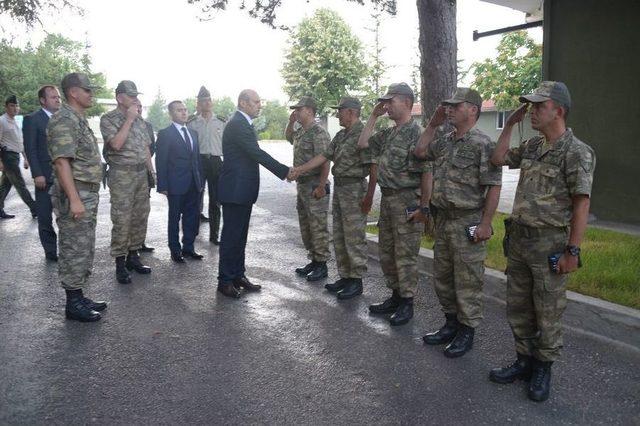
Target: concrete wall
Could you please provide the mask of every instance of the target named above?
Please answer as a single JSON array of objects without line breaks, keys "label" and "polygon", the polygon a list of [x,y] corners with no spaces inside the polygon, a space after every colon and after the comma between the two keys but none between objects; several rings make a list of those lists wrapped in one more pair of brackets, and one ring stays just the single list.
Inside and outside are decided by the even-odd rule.
[{"label": "concrete wall", "polygon": [[545,0],[544,27],[544,79],[564,81],[570,89],[573,104],[568,123],[578,138],[592,146],[596,152],[597,162],[592,197],[591,211],[597,219],[636,224],[640,224],[640,58],[637,51],[640,44],[640,32],[637,27],[640,20],[640,0]]},{"label": "concrete wall", "polygon": [[[477,124],[477,127],[489,136],[493,141],[497,141],[497,140],[503,130],[497,128],[497,119],[498,111],[482,111]],[[511,146],[517,146],[523,141],[539,134],[531,128],[529,117],[528,117],[523,121],[522,130],[522,134],[517,126],[513,131],[510,143]]]}]

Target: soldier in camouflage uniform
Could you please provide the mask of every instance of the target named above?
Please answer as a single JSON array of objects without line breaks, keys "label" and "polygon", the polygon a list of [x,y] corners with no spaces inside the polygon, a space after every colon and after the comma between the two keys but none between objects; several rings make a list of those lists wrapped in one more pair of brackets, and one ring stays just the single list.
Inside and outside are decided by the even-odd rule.
[{"label": "soldier in camouflage uniform", "polygon": [[[467,88],[458,88],[452,98],[444,101],[434,113],[417,146],[415,155],[434,162],[434,185],[431,202],[435,224],[434,267],[434,287],[446,318],[445,326],[423,337],[424,342],[431,345],[448,344],[444,351],[445,356],[453,358],[462,356],[472,348],[475,328],[480,324],[482,317],[482,289],[484,273],[484,262],[487,256],[486,241],[492,236],[491,223],[499,201],[502,177],[501,169],[491,164],[491,158],[495,145],[485,133],[475,127],[481,110],[482,100],[477,91]],[[454,131],[435,139],[437,129],[447,121],[454,127]],[[470,226],[476,226],[472,235]]]},{"label": "soldier in camouflage uniform", "polygon": [[[380,98],[365,126],[358,143],[360,149],[370,147],[373,160],[377,165],[377,171],[372,173],[371,180],[377,173],[377,180],[382,193],[379,223],[379,249],[380,263],[388,286],[392,291],[392,296],[383,302],[369,307],[371,313],[380,314],[393,313],[390,318],[390,325],[405,325],[413,316],[413,299],[417,289],[418,271],[417,263],[422,229],[427,214],[432,182],[430,166],[426,161],[417,158],[414,154],[422,129],[410,116],[414,100],[413,90],[405,83],[391,84],[386,94]],[[372,136],[377,119],[386,112],[396,125],[380,131]]]},{"label": "soldier in camouflage uniform", "polygon": [[[297,179],[297,209],[302,240],[311,262],[304,266],[296,269],[297,275],[306,276],[307,281],[316,281],[327,277],[328,273],[326,262],[329,257],[329,236],[327,219],[329,203],[328,185],[327,180],[330,167],[328,161],[321,166],[309,171]],[[294,167],[303,165],[316,156],[325,152],[330,141],[329,133],[315,121],[316,105],[314,98],[304,96],[297,104],[290,107],[293,111],[285,132],[286,138],[293,146],[293,157]],[[298,129],[294,131],[294,125],[296,121],[301,125]]]},{"label": "soldier in camouflage uniform", "polygon": [[[566,296],[567,274],[576,270],[580,265],[580,246],[587,223],[595,162],[595,155],[592,149],[573,135],[572,130],[566,127],[566,119],[571,107],[571,98],[565,83],[545,81],[532,94],[519,98],[525,104],[511,115],[505,125],[492,159],[495,165],[505,164],[512,168],[520,168],[520,176],[511,217],[505,222],[507,230],[505,249],[508,260],[507,269],[507,317],[515,339],[517,360],[508,367],[495,369],[490,372],[490,380],[500,383],[510,383],[519,378],[530,380],[528,395],[531,400],[543,401],[548,398],[550,390],[551,365],[559,357],[562,344],[561,318],[567,303]],[[517,147],[509,149],[512,127],[524,119],[528,106],[531,108],[531,123],[533,128],[542,134],[528,140]],[[557,267],[553,268],[548,258],[552,255],[558,255]]]},{"label": "soldier in camouflage uniform", "polygon": [[104,143],[104,156],[109,166],[108,184],[110,189],[112,230],[111,241],[111,256],[115,258],[117,281],[122,284],[132,283],[127,270],[134,270],[141,274],[150,274],[151,268],[142,264],[138,252],[145,240],[150,207],[149,194],[149,172],[153,172],[150,150],[151,142],[146,124],[138,112],[138,91],[133,81],[123,80],[117,85],[116,92],[117,108],[103,115],[100,121],[100,127]]},{"label": "soldier in camouflage uniform", "polygon": [[59,276],[67,298],[65,313],[67,318],[84,322],[98,321],[101,317],[98,311],[104,310],[107,306],[105,302],[93,301],[82,294],[87,285],[87,280],[92,270],[95,247],[95,237],[100,183],[102,179],[102,168],[100,152],[96,139],[84,115],[86,109],[92,106],[92,91],[96,86],[91,85],[86,74],[73,73],[65,76],[60,84],[67,103],[51,117],[47,128],[49,153],[53,163],[55,172],[54,181],[51,191],[53,207],[59,231],[58,242],[59,261],[58,266]]},{"label": "soldier in camouflage uniform", "polygon": [[338,299],[349,299],[361,294],[363,290],[362,278],[367,268],[366,220],[375,188],[375,181],[367,188],[366,178],[369,173],[372,162],[369,149],[358,150],[357,142],[364,126],[360,120],[361,102],[355,98],[343,96],[338,106],[332,107],[336,109],[340,124],[344,129],[337,133],[325,151],[303,165],[296,168],[294,173],[303,173],[317,168],[329,161],[335,161],[332,170],[334,183],[333,208],[333,240],[338,270],[340,278],[334,283],[325,284],[325,288],[331,292],[336,292]]}]

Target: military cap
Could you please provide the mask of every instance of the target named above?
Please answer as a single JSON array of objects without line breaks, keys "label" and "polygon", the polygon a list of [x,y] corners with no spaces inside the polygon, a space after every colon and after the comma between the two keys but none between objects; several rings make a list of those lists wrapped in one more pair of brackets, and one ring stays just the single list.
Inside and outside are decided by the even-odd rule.
[{"label": "military cap", "polygon": [[475,89],[461,87],[457,88],[452,98],[442,101],[442,105],[456,105],[465,102],[481,107],[482,105],[482,99],[480,95]]},{"label": "military cap", "polygon": [[532,94],[524,95],[519,98],[521,103],[530,102],[537,103],[552,100],[561,105],[567,108],[571,108],[571,99],[569,91],[567,87],[563,82],[547,81],[543,81],[534,91]]},{"label": "military cap", "polygon": [[123,93],[129,96],[133,97],[137,96],[142,93],[137,90],[137,86],[133,81],[127,80],[123,80],[117,86],[115,91],[116,95]]},{"label": "military cap", "polygon": [[10,104],[18,104],[18,101],[16,95],[11,95],[7,97],[5,101],[5,105]]},{"label": "military cap", "polygon": [[198,100],[203,99],[211,99],[211,94],[208,89],[207,89],[203,86],[202,85],[197,95],[197,98]]},{"label": "military cap", "polygon": [[315,101],[312,97],[308,96],[303,96],[297,104],[290,106],[290,109],[295,109],[301,107],[309,107],[315,110],[317,109],[317,106]]},{"label": "military cap", "polygon": [[386,94],[378,98],[378,101],[390,100],[397,95],[402,95],[409,96],[414,99],[414,92],[408,84],[402,82],[400,83],[396,83],[389,85]]},{"label": "military cap", "polygon": [[71,73],[64,76],[60,86],[63,91],[74,87],[78,87],[89,90],[93,90],[98,88],[100,86],[93,85],[91,84],[87,75],[83,73]]},{"label": "military cap", "polygon": [[332,106],[329,108],[336,109],[342,109],[344,108],[361,110],[361,105],[360,101],[356,98],[352,97],[342,97],[340,100],[339,104],[336,106]]}]

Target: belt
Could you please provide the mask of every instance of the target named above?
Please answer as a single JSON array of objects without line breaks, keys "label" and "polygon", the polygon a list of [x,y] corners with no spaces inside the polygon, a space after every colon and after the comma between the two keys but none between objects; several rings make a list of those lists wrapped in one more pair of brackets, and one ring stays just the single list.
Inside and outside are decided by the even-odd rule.
[{"label": "belt", "polygon": [[527,238],[538,238],[556,235],[567,231],[568,227],[533,227],[513,221],[510,231],[510,234],[520,236]]},{"label": "belt", "polygon": [[412,192],[416,190],[418,188],[398,188],[400,189],[382,187],[380,188],[382,195],[387,196],[389,196],[407,192],[411,191]]},{"label": "belt", "polygon": [[453,208],[443,209],[435,206],[431,206],[434,216],[442,217],[446,219],[453,220],[461,218],[475,214],[481,212],[481,209],[471,209]]},{"label": "belt", "polygon": [[335,177],[335,175],[333,179],[335,186],[342,186],[356,183],[360,183],[365,180],[364,179],[363,177]]},{"label": "belt", "polygon": [[219,158],[221,157],[220,155],[208,154],[202,154],[201,152],[200,156],[207,158],[217,158],[215,157]]},{"label": "belt", "polygon": [[142,163],[131,165],[110,164],[112,163],[109,164],[109,169],[112,170],[118,170],[125,171],[138,172],[143,171],[147,169],[147,165],[146,163]]},{"label": "belt", "polygon": [[92,183],[74,180],[74,182],[75,186],[78,191],[83,190],[89,191],[92,192],[99,192],[100,188],[100,183]]},{"label": "belt", "polygon": [[301,176],[295,181],[298,183],[302,184],[311,183],[319,180],[319,174],[314,174],[316,175],[309,175]]}]

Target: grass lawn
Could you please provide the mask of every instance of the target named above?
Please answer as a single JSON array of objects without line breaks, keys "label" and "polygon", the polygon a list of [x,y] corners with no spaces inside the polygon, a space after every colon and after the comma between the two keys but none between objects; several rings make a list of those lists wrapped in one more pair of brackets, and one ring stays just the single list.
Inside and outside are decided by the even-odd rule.
[{"label": "grass lawn", "polygon": [[[612,231],[589,227],[581,246],[583,267],[570,275],[569,284],[569,289],[576,292],[634,308],[640,309],[640,237],[634,236]],[[503,255],[502,248],[502,240],[504,236],[504,226],[503,221],[508,215],[497,213],[492,224],[495,233],[488,243],[488,255],[485,263],[487,267],[504,271],[506,266],[506,259]],[[426,248],[433,249],[433,240],[427,237],[423,237],[421,245]],[[377,235],[378,229],[374,226],[367,226],[367,232]]]}]

